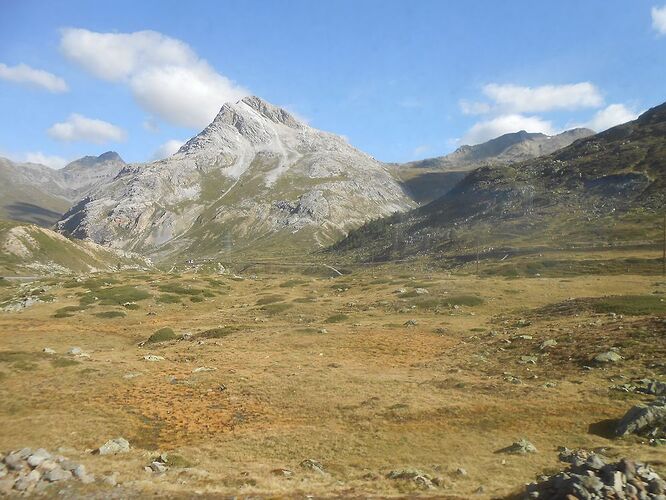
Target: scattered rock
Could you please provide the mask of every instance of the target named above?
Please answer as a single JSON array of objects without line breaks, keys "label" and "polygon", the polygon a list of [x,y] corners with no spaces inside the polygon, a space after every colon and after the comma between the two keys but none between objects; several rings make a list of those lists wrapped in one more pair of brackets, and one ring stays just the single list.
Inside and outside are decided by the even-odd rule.
[{"label": "scattered rock", "polygon": [[462,468],[457,468],[455,472],[458,476],[464,477],[468,475],[466,469]]},{"label": "scattered rock", "polygon": [[77,347],[73,347],[69,349],[67,353],[70,355],[77,356],[81,355],[83,352],[81,348]]},{"label": "scattered rock", "polygon": [[389,472],[386,477],[389,479],[396,480],[407,481],[412,483],[421,490],[434,489],[435,485],[432,478],[426,474],[417,470],[406,469],[402,470],[397,470]]},{"label": "scattered rock", "polygon": [[154,461],[150,464],[150,468],[153,472],[158,473],[162,473],[166,472],[169,468],[163,463],[158,461]]},{"label": "scattered rock", "polygon": [[292,477],[294,472],[288,469],[281,468],[277,468],[272,470],[271,469],[271,474],[275,476],[284,477]]},{"label": "scattered rock", "polygon": [[202,366],[204,367],[199,367],[194,369],[192,372],[193,373],[209,372],[218,370],[214,367],[210,367]]},{"label": "scattered rock", "polygon": [[68,460],[60,455],[55,457],[45,449],[39,448],[33,452],[29,447],[18,451],[11,452],[6,455],[0,454],[0,496],[8,495],[14,490],[28,495],[42,492],[50,483],[63,482],[76,479],[83,483],[94,482],[94,476],[85,472],[85,467]]},{"label": "scattered rock", "polygon": [[44,347],[42,351],[43,352],[47,354],[52,355],[56,354],[56,351],[51,348],[47,347]]},{"label": "scattered rock", "polygon": [[601,364],[613,363],[621,361],[623,358],[617,352],[613,351],[606,351],[608,352],[601,353],[595,356],[592,360],[596,363]]},{"label": "scattered rock", "polygon": [[328,334],[328,330],[326,328],[322,328],[318,330],[318,333],[323,334]]},{"label": "scattered rock", "polygon": [[126,453],[130,451],[130,445],[128,441],[121,437],[119,437],[108,441],[103,445],[97,451],[99,455],[113,455],[121,453]]},{"label": "scattered rock", "polygon": [[634,499],[662,499],[666,483],[651,468],[646,465],[623,459],[615,463],[608,463],[599,455],[581,450],[574,452],[566,450],[565,459],[572,464],[569,469],[549,477],[544,477],[541,481],[529,484],[526,489],[526,498],[547,499],[594,499],[598,498],[619,499],[627,498]]},{"label": "scattered rock", "polygon": [[646,437],[657,439],[666,439],[666,397],[661,397],[649,403],[637,405],[633,407],[625,414],[616,427],[615,432],[616,436],[624,436],[628,434],[637,434]]},{"label": "scattered rock", "polygon": [[312,459],[304,459],[300,464],[301,467],[321,474],[325,474],[325,470],[322,464]]},{"label": "scattered rock", "polygon": [[509,446],[498,451],[498,452],[512,454],[523,454],[536,453],[537,451],[536,447],[532,443],[527,440],[523,438],[518,441],[513,443]]},{"label": "scattered rock", "polygon": [[418,295],[424,295],[429,294],[429,291],[427,289],[423,288],[415,288],[414,292]]},{"label": "scattered rock", "polygon": [[164,361],[165,358],[161,356],[155,355],[145,355],[144,357],[143,355],[143,360],[151,362],[155,362]]},{"label": "scattered rock", "polygon": [[520,356],[518,363],[523,364],[536,364],[538,360],[538,356],[534,356],[524,355],[525,356]]},{"label": "scattered rock", "polygon": [[557,341],[553,339],[548,339],[541,343],[540,348],[540,350],[544,350],[557,346]]},{"label": "scattered rock", "polygon": [[404,326],[409,327],[413,327],[418,325],[418,323],[417,321],[413,319],[408,319],[404,324]]}]

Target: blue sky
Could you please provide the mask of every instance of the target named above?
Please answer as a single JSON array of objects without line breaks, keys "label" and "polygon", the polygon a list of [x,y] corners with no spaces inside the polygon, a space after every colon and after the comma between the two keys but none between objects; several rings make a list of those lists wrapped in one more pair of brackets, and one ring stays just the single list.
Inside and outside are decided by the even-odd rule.
[{"label": "blue sky", "polygon": [[293,112],[316,127],[346,136],[352,144],[384,161],[402,161],[445,154],[463,143],[474,143],[520,128],[551,133],[582,124],[601,129],[634,117],[637,113],[666,100],[666,2],[662,0],[575,0],[541,1],[528,0],[392,1],[388,0],[308,1],[66,1],[0,0],[0,155],[19,160],[39,160],[57,166],[81,156],[115,149],[128,161],[146,161],[166,154],[204,127],[225,101],[252,93]]}]

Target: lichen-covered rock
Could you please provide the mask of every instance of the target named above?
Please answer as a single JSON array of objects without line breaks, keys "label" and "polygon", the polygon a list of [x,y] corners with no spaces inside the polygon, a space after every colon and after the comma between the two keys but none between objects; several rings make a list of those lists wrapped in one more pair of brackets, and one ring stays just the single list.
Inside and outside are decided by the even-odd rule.
[{"label": "lichen-covered rock", "polygon": [[646,437],[659,438],[666,438],[666,397],[662,397],[646,404],[640,404],[633,407],[622,417],[615,430],[616,436],[624,436],[628,434],[638,434]]}]

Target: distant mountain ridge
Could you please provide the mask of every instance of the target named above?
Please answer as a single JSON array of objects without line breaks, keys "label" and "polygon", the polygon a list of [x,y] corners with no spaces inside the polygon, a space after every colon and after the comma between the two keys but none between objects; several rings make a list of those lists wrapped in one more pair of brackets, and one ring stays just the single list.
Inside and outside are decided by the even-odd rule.
[{"label": "distant mountain ridge", "polygon": [[90,239],[101,244],[158,256],[207,256],[236,251],[303,250],[330,244],[367,220],[410,208],[414,205],[384,164],[357,150],[341,137],[317,130],[295,119],[291,114],[256,97],[248,97],[238,102],[225,104],[211,124],[181,147],[172,157],[152,163],[126,166],[115,179],[96,190],[69,211],[57,225],[63,234]]},{"label": "distant mountain ridge", "polygon": [[595,134],[591,129],[577,128],[552,136],[539,133],[529,133],[523,130],[518,132],[506,134],[481,144],[471,146],[464,145],[448,155],[402,164],[394,164],[396,175],[400,178],[413,199],[422,204],[427,203],[447,193],[470,171],[476,168],[492,165],[501,165],[519,162],[549,154],[569,145],[577,140]]},{"label": "distant mountain ridge", "polygon": [[585,128],[576,128],[551,136],[541,133],[529,133],[524,130],[513,133],[505,134],[483,143],[471,146],[465,144],[448,155],[402,164],[406,167],[427,168],[436,168],[444,170],[460,170],[470,167],[477,168],[481,166],[518,162],[549,154],[569,145],[576,140],[594,135],[595,131]]},{"label": "distant mountain ridge", "polygon": [[5,158],[0,158],[0,218],[33,223],[47,227],[51,226],[76,202],[115,176],[127,165],[117,153],[109,151],[99,156],[87,156],[72,162],[63,168],[56,170],[40,164],[14,162]]},{"label": "distant mountain ridge", "polygon": [[552,154],[520,163],[479,168],[470,173],[446,195],[413,211],[374,221],[354,231],[344,240],[333,246],[330,251],[348,253],[362,259],[381,260],[421,255],[457,255],[474,252],[479,245],[496,248],[506,246],[511,248],[569,244],[604,245],[619,243],[642,244],[661,240],[663,211],[666,201],[666,103],[646,111],[636,120],[580,140]]}]

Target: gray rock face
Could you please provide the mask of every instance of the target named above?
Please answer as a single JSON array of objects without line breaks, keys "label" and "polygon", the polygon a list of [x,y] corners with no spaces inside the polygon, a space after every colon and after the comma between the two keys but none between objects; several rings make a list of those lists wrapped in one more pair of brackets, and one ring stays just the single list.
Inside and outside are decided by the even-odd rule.
[{"label": "gray rock face", "polygon": [[108,441],[97,450],[100,455],[113,455],[121,453],[126,453],[130,451],[130,445],[128,441],[121,437],[119,437]]},{"label": "gray rock face", "polygon": [[341,137],[314,129],[295,119],[288,113],[254,96],[232,104],[225,104],[214,121],[170,158],[149,164],[128,166],[110,183],[90,194],[88,198],[68,212],[57,225],[62,233],[95,241],[104,245],[156,255],[179,252],[212,254],[238,249],[259,237],[267,245],[274,237],[280,244],[315,247],[331,242],[368,220],[410,208],[413,204],[393,178],[386,166],[352,147]]},{"label": "gray rock face", "polygon": [[633,407],[625,414],[616,427],[615,434],[618,436],[624,436],[628,434],[639,434],[647,437],[660,438],[666,438],[666,397],[662,397],[650,403],[637,405]]}]

